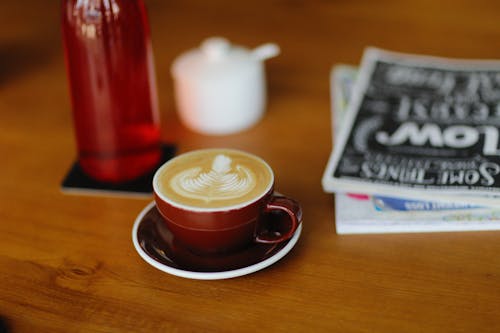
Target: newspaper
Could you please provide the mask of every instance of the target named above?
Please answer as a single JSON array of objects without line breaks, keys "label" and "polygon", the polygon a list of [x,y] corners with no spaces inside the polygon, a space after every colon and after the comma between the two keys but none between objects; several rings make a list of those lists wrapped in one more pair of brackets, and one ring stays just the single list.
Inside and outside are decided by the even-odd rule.
[{"label": "newspaper", "polygon": [[420,200],[446,201],[455,203],[500,206],[500,150],[498,146],[500,121],[500,61],[468,61],[403,54],[369,48],[365,52],[360,70],[346,112],[345,119],[323,177],[323,188],[328,192],[354,192],[402,197]]},{"label": "newspaper", "polygon": [[[459,203],[419,200],[415,200],[377,195],[357,194],[344,194],[340,193],[335,195],[336,229],[338,234],[365,233],[417,232],[448,231],[485,230],[500,230],[500,209],[491,208]],[[357,67],[342,65],[336,65],[331,72],[332,122],[333,133],[338,133],[344,118],[352,90],[357,74]]]}]

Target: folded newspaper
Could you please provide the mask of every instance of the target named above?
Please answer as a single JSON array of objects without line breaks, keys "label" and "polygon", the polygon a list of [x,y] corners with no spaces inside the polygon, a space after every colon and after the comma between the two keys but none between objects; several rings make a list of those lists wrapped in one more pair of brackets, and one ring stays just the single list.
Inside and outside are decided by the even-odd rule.
[{"label": "folded newspaper", "polygon": [[410,198],[418,200],[432,200],[466,204],[500,206],[500,150],[498,146],[500,121],[500,61],[467,61],[402,54],[369,48],[365,53],[336,143],[322,180],[324,191],[333,192],[356,192]]},{"label": "folded newspaper", "polygon": [[[365,187],[359,187],[360,191],[355,192],[364,194],[344,194],[352,188],[337,190],[328,187],[332,173],[332,160],[329,161],[323,182],[326,192],[337,191],[336,200],[336,222],[337,232],[341,234],[350,233],[412,232],[433,231],[495,230],[500,229],[500,208],[492,208],[476,203],[470,203],[468,198],[462,198],[460,193],[450,196],[446,193],[444,202],[441,197],[432,193],[425,195],[412,196],[412,195],[399,197],[398,184],[391,193],[380,194],[376,187],[373,191],[362,191]],[[445,65],[450,61],[455,65],[455,60],[450,60],[398,54],[374,49],[370,49],[367,53],[372,53],[372,56],[382,57],[387,56],[393,60],[395,56],[399,61],[395,66],[403,66],[404,71],[392,75],[401,75],[398,88],[407,93],[398,98],[396,92],[385,92],[385,94],[376,94],[380,101],[385,96],[390,95],[389,102],[382,101],[378,106],[372,106],[367,109],[378,110],[374,115],[383,115],[391,112],[391,105],[396,105],[396,111],[401,111],[401,100],[419,95],[410,91],[404,84],[409,86],[414,84],[419,85],[421,90],[424,84],[429,85],[431,81],[424,82],[424,76],[420,76],[417,70],[434,68],[429,65],[437,60],[442,68],[431,79],[435,80],[434,87],[442,87],[438,83],[451,69],[451,64]],[[333,133],[338,133],[339,128],[346,127],[344,121],[351,121],[346,135],[352,135],[354,118],[349,119],[349,112],[361,112],[358,110],[352,111],[351,103],[349,103],[358,72],[355,67],[341,65],[334,68],[331,76],[333,124],[335,129]],[[426,154],[424,149],[418,157],[427,158],[435,163],[439,160],[448,163],[447,167],[443,166],[444,171],[454,172],[455,175],[459,173],[458,164],[451,164],[458,161],[446,153],[442,158],[433,154]],[[416,158],[411,150],[405,151],[398,150],[394,151],[389,149],[388,152],[382,150],[381,154],[394,155],[395,159],[399,158],[400,163],[406,166],[410,164],[417,168],[408,160]],[[477,111],[471,111],[468,116],[474,115],[472,123],[462,112],[462,123],[455,119],[457,125],[473,127],[483,123],[479,122]],[[473,83],[479,85],[488,85],[490,96],[493,89],[500,81],[500,74],[495,73],[494,77],[488,74],[493,81],[488,82],[486,78],[476,77],[480,82]],[[472,75],[473,70],[465,71],[462,67],[460,75],[454,74],[448,77],[447,85],[452,85],[451,79],[456,78],[455,86],[466,84],[461,75]],[[458,115],[451,115],[449,111],[442,110],[440,126],[448,126]],[[419,138],[417,134],[426,135],[429,141],[433,133],[415,131],[410,133],[406,139],[406,144],[414,144],[415,136]],[[392,170],[393,177],[404,184],[412,175],[397,174]],[[425,123],[422,119],[413,116],[407,118],[412,120],[418,125],[416,129],[421,129]],[[409,60],[417,57],[417,62],[420,66],[413,73],[405,72],[416,65]],[[374,152],[369,152],[364,158],[374,166],[377,160],[372,160]],[[473,63],[476,67],[490,66],[492,62],[468,62],[468,64]],[[432,146],[431,142],[420,141],[418,147],[428,148]],[[369,140],[374,140],[373,136],[364,138],[365,146],[370,146]],[[391,117],[387,120],[382,117],[382,122],[396,122]],[[336,145],[335,150],[332,154],[333,159],[340,146]],[[492,112],[496,112],[496,103],[488,105],[495,108]],[[372,83],[380,89],[383,85],[376,83]],[[435,98],[432,93],[428,93],[427,97]],[[383,159],[377,163],[389,163]],[[425,58],[426,66],[420,64]],[[425,120],[433,119],[436,114],[431,117],[427,117]],[[459,178],[454,182],[459,182],[461,176],[454,176]],[[425,113],[419,113],[419,117],[423,117]],[[397,118],[401,123],[404,117]],[[387,127],[379,126],[388,132]],[[359,148],[359,137],[357,145],[352,146]],[[458,154],[463,161],[467,159]],[[452,199],[456,196],[461,197],[457,200]],[[405,114],[409,115],[411,111],[407,110]],[[453,68],[453,73],[460,71]],[[404,74],[412,76],[403,78]],[[347,120],[343,119],[347,112]],[[401,159],[402,154],[407,159]],[[495,122],[489,121],[490,126]],[[389,76],[390,70],[385,72]],[[345,142],[342,149],[346,149]],[[371,125],[377,124],[374,120]],[[391,62],[387,69],[393,65]],[[429,81],[431,76],[426,76]],[[418,112],[424,112],[420,108]],[[446,118],[444,112],[448,112]],[[451,140],[451,136],[446,139]],[[491,202],[494,200],[485,200]]]}]

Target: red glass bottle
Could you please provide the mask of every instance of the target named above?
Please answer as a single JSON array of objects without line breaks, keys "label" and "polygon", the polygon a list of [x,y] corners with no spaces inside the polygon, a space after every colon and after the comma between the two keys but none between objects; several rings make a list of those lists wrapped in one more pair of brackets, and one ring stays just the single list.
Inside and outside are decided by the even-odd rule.
[{"label": "red glass bottle", "polygon": [[85,173],[98,180],[109,182],[120,182],[130,180],[147,173],[159,162],[161,153],[160,142],[160,126],[153,57],[146,9],[142,0],[62,0],[62,28],[65,57],[71,95],[73,118],[77,141],[79,162]]}]

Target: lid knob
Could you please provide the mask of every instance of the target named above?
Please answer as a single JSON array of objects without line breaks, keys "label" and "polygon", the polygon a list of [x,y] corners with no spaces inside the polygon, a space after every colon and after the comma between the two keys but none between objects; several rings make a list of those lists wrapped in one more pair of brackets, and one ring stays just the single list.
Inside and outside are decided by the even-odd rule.
[{"label": "lid knob", "polygon": [[228,55],[231,46],[228,40],[224,38],[220,37],[211,37],[202,42],[200,47],[203,53],[209,60],[214,61],[220,60],[224,58]]}]

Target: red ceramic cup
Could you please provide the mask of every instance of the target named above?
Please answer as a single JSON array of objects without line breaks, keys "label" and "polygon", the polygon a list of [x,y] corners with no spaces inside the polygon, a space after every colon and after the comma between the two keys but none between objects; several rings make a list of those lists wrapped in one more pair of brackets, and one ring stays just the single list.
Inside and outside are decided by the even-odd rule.
[{"label": "red ceramic cup", "polygon": [[[156,205],[167,226],[177,241],[197,254],[218,254],[232,252],[242,249],[256,243],[279,243],[287,240],[292,237],[302,219],[302,213],[300,205],[293,199],[274,193],[274,174],[267,163],[254,155],[238,151],[225,149],[218,151],[242,154],[255,158],[268,170],[271,176],[262,193],[247,201],[239,204],[225,207],[209,208],[180,204],[169,197],[168,193],[162,192],[159,183],[161,181],[163,169],[168,168],[170,164],[179,162],[183,154],[171,160],[158,169],[153,180],[153,186]],[[211,150],[195,151],[187,154],[203,152]]]}]

